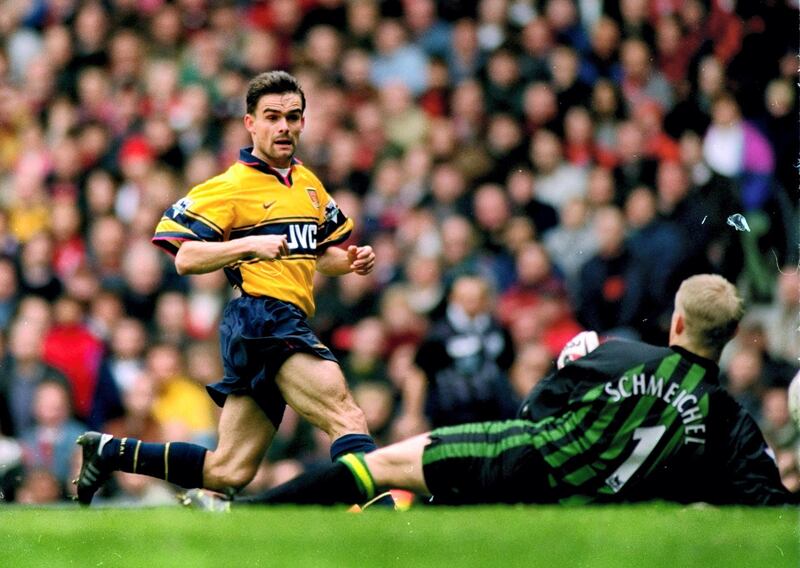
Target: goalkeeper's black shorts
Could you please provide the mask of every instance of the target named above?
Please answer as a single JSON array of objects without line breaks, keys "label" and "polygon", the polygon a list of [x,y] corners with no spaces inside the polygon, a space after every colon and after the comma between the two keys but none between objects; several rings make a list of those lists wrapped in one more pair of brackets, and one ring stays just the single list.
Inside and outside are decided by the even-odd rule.
[{"label": "goalkeeper's black shorts", "polygon": [[446,505],[492,503],[540,503],[555,502],[555,497],[549,486],[547,473],[548,469],[539,451],[533,446],[534,425],[528,420],[509,420],[505,421],[476,423],[438,428],[430,433],[431,443],[425,447],[423,455],[423,470],[425,481],[433,497],[433,503]]}]

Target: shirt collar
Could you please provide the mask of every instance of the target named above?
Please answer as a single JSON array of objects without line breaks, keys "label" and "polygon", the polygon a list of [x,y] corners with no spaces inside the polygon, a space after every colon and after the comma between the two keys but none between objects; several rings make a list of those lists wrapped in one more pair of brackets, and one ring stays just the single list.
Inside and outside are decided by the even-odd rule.
[{"label": "shirt collar", "polygon": [[706,369],[714,377],[718,377],[719,373],[719,368],[716,362],[710,359],[701,356],[677,345],[671,345],[670,349],[677,352],[690,361]]},{"label": "shirt collar", "polygon": [[275,176],[284,184],[288,186],[292,184],[291,176],[293,166],[302,163],[293,156],[290,163],[290,170],[289,175],[285,178],[274,168],[253,154],[253,146],[240,149],[238,162],[244,165],[251,167],[263,173]]}]

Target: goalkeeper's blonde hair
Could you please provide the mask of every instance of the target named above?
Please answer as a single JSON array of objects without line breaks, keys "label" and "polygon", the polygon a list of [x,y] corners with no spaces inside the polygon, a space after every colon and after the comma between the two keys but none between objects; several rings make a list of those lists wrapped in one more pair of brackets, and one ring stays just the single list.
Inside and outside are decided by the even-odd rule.
[{"label": "goalkeeper's blonde hair", "polygon": [[681,285],[676,295],[675,306],[684,316],[687,337],[696,346],[712,350],[716,354],[720,353],[725,345],[733,336],[744,313],[743,301],[734,285],[721,276],[713,274],[701,274],[687,278]]}]

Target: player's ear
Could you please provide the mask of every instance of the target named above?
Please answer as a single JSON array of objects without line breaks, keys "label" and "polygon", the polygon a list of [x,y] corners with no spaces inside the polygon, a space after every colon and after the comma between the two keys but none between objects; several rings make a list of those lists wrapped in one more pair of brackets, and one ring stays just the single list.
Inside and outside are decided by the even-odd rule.
[{"label": "player's ear", "polygon": [[685,323],[683,314],[677,312],[676,316],[675,327],[675,331],[677,335],[682,334],[685,328]]},{"label": "player's ear", "polygon": [[249,113],[245,113],[243,120],[245,128],[251,133],[253,132],[254,117],[250,114]]}]

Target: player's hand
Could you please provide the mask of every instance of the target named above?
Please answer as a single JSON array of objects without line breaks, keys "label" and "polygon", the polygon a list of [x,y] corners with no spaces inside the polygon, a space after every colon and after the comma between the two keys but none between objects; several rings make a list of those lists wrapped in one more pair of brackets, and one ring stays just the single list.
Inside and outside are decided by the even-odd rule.
[{"label": "player's hand", "polygon": [[367,275],[374,269],[376,256],[371,246],[368,245],[360,247],[352,245],[347,248],[347,254],[351,271],[361,275]]},{"label": "player's hand", "polygon": [[289,249],[286,235],[258,235],[248,237],[250,253],[254,257],[263,260],[277,260],[289,254]]}]

